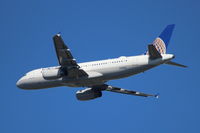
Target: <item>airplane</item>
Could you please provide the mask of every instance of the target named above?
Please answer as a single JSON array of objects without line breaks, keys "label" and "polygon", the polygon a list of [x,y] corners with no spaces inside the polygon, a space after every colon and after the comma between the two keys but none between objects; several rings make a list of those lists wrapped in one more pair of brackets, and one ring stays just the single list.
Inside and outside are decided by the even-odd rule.
[{"label": "airplane", "polygon": [[158,98],[158,95],[150,94],[143,93],[138,91],[128,90],[118,87],[116,87],[106,84],[108,81],[127,77],[138,74],[162,64],[166,64],[171,65],[182,67],[187,67],[187,66],[170,61],[176,57],[172,54],[167,54],[166,51],[173,31],[175,26],[176,25],[172,24],[166,26],[162,33],[153,41],[153,43],[148,45],[148,50],[144,54],[135,56],[128,56],[130,57],[122,56],[117,58],[102,60],[79,63],[76,61],[67,45],[64,42],[60,34],[53,35],[53,40],[58,61],[59,66],[47,67],[33,70],[27,73],[22,77],[18,80],[16,84],[19,88],[28,90],[41,89],[55,87],[63,86],[74,87],[82,87],[86,89],[76,91],[76,99],[83,101],[94,99],[102,96],[102,91],[107,91],[138,96],[149,97],[149,96]]}]

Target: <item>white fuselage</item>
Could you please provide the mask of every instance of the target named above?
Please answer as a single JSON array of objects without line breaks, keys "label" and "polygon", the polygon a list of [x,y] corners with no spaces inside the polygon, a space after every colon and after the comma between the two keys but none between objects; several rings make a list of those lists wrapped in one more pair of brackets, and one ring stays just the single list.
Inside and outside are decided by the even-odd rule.
[{"label": "white fuselage", "polygon": [[44,68],[36,69],[31,71],[26,74],[17,82],[17,86],[24,89],[38,89],[54,87],[62,86],[79,87],[87,87],[104,84],[106,82],[110,80],[122,78],[126,77],[143,72],[154,67],[167,62],[173,58],[174,58],[174,55],[170,54],[164,54],[163,53],[162,58],[154,59],[153,60],[149,59],[149,55],[144,55],[125,57],[124,56],[117,58],[104,60],[88,62],[83,63],[79,63],[80,69],[82,69],[90,76],[86,77],[75,77],[71,77],[65,76],[53,79],[46,79],[44,76],[43,71],[44,69],[48,69],[50,71],[54,71],[59,70],[60,66]]}]

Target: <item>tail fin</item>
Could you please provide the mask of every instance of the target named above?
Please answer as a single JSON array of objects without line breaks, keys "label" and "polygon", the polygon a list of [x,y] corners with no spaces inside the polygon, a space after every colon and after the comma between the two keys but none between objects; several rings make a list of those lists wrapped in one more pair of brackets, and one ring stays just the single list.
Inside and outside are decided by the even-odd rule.
[{"label": "tail fin", "polygon": [[[168,25],[162,32],[153,42],[153,44],[157,50],[160,54],[166,54],[166,50],[168,46],[171,36],[175,26],[175,24],[170,24],[172,25]],[[148,53],[149,52],[145,53],[148,54]]]},{"label": "tail fin", "polygon": [[152,45],[148,45],[148,52],[150,59],[153,59],[162,58],[161,54],[159,53],[155,47],[151,44]]}]

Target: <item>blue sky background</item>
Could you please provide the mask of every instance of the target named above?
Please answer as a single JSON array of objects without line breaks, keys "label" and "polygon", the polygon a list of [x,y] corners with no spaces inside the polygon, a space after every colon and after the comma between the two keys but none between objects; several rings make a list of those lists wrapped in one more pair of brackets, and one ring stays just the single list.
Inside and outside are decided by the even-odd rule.
[{"label": "blue sky background", "polygon": [[[71,132],[78,133],[103,133],[101,132],[126,133],[162,133],[177,132],[186,133],[190,132],[195,133],[200,133],[200,97],[199,68],[200,62],[199,55],[200,43],[199,45],[200,27],[200,1],[196,0],[106,0],[42,0],[34,0],[30,1],[24,0],[0,0],[0,42],[1,47],[0,52],[1,62],[0,113],[0,133],[11,133],[15,132],[24,133],[67,133]],[[107,92],[103,92],[103,97],[92,101],[82,102],[76,100],[75,96],[75,92],[81,88],[77,88],[61,87],[42,90],[30,91],[22,90],[16,87],[16,81],[25,73],[33,69],[44,67],[53,66],[58,64],[52,40],[52,36],[60,31],[65,41],[71,49],[75,58],[80,62],[104,59],[121,56],[122,55],[129,56],[145,53],[147,45],[153,41],[167,25],[172,23],[176,24],[175,30],[168,48],[168,53],[172,53],[176,55],[175,61],[190,66],[187,69],[164,65],[138,75],[124,79],[109,82],[109,84],[125,88],[151,93],[160,93],[160,99],[129,96]]]}]

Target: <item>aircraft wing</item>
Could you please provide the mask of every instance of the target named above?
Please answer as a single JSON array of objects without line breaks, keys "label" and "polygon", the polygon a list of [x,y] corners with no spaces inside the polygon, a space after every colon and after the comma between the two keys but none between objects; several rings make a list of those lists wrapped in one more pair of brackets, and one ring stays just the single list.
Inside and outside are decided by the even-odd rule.
[{"label": "aircraft wing", "polygon": [[53,39],[56,52],[59,64],[61,65],[61,67],[68,71],[69,75],[69,76],[73,77],[77,77],[88,76],[88,75],[84,70],[80,69],[80,66],[79,66],[74,58],[71,53],[69,48],[65,44],[60,34],[58,34],[54,36]]},{"label": "aircraft wing", "polygon": [[105,90],[108,91],[119,93],[125,94],[138,96],[147,97],[152,96],[158,98],[158,95],[148,94],[136,91],[123,89],[121,88],[111,86],[107,86]]}]

